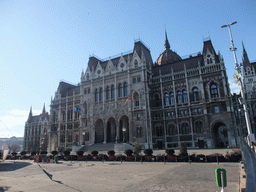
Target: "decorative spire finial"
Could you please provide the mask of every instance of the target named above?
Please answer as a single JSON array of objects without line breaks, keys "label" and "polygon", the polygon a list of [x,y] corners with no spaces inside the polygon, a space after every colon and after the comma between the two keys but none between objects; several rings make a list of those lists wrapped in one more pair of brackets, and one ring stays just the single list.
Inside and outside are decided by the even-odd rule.
[{"label": "decorative spire finial", "polygon": [[165,43],[164,47],[165,45],[165,50],[169,50],[170,48],[170,46],[167,36],[166,28],[165,30]]},{"label": "decorative spire finial", "polygon": [[44,104],[42,113],[44,114],[46,112],[45,107],[45,102]]}]

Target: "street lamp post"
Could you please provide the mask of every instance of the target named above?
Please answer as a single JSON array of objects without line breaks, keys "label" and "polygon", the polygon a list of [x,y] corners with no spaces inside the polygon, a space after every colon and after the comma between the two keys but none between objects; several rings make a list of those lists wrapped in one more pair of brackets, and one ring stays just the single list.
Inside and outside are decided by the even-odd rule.
[{"label": "street lamp post", "polygon": [[82,145],[85,145],[85,132],[83,130],[82,134],[83,136],[83,140]]},{"label": "street lamp post", "polygon": [[125,133],[126,129],[123,125],[122,132],[123,130],[123,143],[125,143]]},{"label": "street lamp post", "polygon": [[242,102],[245,113],[245,117],[248,133],[248,137],[249,143],[251,146],[251,142],[255,142],[255,137],[253,133],[252,132],[249,115],[246,103],[244,89],[244,85],[243,85],[241,77],[242,77],[241,66],[239,66],[237,61],[236,52],[234,52],[238,49],[234,47],[234,43],[233,40],[230,26],[235,24],[237,23],[236,21],[231,23],[230,24],[221,26],[221,28],[223,28],[228,27],[231,41],[231,48],[228,49],[231,51],[233,51],[235,62],[235,66],[236,72],[233,77],[234,77],[235,81],[235,82],[240,84],[241,94]]}]

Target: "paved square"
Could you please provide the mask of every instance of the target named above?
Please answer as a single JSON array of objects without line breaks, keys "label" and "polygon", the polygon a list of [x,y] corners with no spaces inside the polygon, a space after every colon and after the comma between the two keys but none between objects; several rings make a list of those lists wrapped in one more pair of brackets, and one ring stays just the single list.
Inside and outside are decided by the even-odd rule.
[{"label": "paved square", "polygon": [[53,175],[53,180],[50,180],[47,176],[37,164],[31,161],[15,161],[15,163],[8,161],[0,164],[0,191],[39,191],[63,191],[90,191],[88,192],[96,191],[148,191],[146,192],[165,191],[179,192],[204,191],[215,192],[221,190],[216,186],[215,175],[215,168],[221,167],[227,169],[227,175],[228,185],[224,192],[234,192],[239,190],[239,182],[240,164],[238,163],[209,163],[180,163],[146,162],[123,162],[122,164],[119,162],[79,162],[77,161],[69,167],[70,162],[62,162],[59,164],[40,164],[43,169]]}]

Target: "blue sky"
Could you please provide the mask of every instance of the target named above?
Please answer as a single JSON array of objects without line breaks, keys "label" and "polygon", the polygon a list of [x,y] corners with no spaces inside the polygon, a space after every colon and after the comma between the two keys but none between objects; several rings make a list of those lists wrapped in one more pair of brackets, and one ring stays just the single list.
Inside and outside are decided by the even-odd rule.
[{"label": "blue sky", "polygon": [[[214,1],[190,0],[192,1],[176,0],[151,1],[147,0],[133,1],[101,1],[97,0],[87,1],[55,0],[57,1],[36,0],[32,1],[12,0],[6,1],[0,0],[0,128],[0,137],[23,136],[25,123],[31,105],[35,114],[40,114],[45,103],[48,112],[51,98],[54,94],[61,80],[75,84],[79,83],[82,69],[86,70],[89,54],[94,54],[101,58],[105,58],[128,51],[133,49],[134,40],[140,38],[150,49],[154,62],[164,49],[164,32],[166,28],[172,50],[183,56],[202,51],[204,38],[210,37],[216,51],[220,51],[224,58],[232,90],[236,90],[237,86],[233,84],[234,64],[233,54],[228,49],[230,45],[230,40],[227,28],[221,29],[222,25],[237,21],[237,24],[232,26],[232,32],[237,52],[238,61],[241,62],[243,40],[250,60],[256,60],[256,18],[256,0]],[[11,134],[7,129],[11,129]]]}]

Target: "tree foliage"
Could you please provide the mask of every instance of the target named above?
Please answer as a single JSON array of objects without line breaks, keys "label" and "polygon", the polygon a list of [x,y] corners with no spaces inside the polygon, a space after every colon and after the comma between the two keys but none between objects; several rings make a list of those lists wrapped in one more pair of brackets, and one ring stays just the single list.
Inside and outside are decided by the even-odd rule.
[{"label": "tree foliage", "polygon": [[12,144],[8,145],[8,147],[11,152],[17,152],[21,149],[20,145],[13,143],[15,144]]}]

